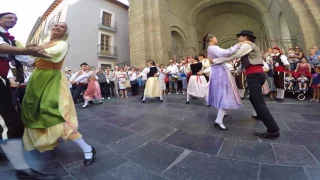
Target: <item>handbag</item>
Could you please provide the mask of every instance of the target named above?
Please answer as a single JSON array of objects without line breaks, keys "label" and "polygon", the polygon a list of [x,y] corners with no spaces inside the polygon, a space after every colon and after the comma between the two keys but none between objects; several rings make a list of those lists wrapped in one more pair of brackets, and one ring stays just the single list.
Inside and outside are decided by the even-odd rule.
[{"label": "handbag", "polygon": [[131,86],[130,81],[127,76],[125,83],[125,87],[128,88],[132,87]]},{"label": "handbag", "polygon": [[138,80],[136,79],[132,81],[130,81],[131,86],[138,84]]}]

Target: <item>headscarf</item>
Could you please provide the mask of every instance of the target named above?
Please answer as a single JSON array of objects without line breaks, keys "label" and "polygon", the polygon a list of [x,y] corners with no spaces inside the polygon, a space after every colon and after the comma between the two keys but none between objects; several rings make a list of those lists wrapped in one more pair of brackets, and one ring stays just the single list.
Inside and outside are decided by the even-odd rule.
[{"label": "headscarf", "polygon": [[272,49],[280,50],[279,51],[279,53],[282,55],[283,54],[281,50],[278,46],[274,46]]}]

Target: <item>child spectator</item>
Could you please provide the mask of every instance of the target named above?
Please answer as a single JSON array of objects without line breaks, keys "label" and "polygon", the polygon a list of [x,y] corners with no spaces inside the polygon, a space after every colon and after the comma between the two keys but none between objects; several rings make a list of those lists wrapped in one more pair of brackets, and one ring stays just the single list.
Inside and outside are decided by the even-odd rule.
[{"label": "child spectator", "polygon": [[313,91],[313,99],[310,100],[312,101],[319,102],[320,96],[320,68],[318,67],[316,67],[314,68],[315,72],[312,76],[311,82],[310,83],[310,87],[312,87]]},{"label": "child spectator", "polygon": [[295,81],[295,79],[293,78],[291,73],[287,73],[285,79],[285,87],[290,90],[293,88],[293,84]]}]

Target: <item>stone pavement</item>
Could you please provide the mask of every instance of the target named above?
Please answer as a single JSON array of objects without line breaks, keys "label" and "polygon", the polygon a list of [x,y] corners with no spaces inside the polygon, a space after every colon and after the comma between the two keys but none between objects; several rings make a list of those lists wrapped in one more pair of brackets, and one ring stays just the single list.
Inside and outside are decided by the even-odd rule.
[{"label": "stone pavement", "polygon": [[[80,149],[73,142],[63,143],[54,151],[44,153],[32,152],[25,153],[27,160],[33,168],[49,173],[56,173],[64,180],[82,180],[86,179],[117,180],[212,180],[218,179],[225,180],[320,180],[320,104],[306,101],[300,102],[295,99],[287,100],[281,104],[269,101],[268,106],[282,131],[281,138],[274,140],[264,140],[252,135],[256,131],[264,131],[265,129],[262,123],[251,118],[251,107],[248,100],[244,100],[245,108],[238,110],[229,111],[229,116],[225,118],[225,125],[231,129],[223,132],[213,128],[212,124],[216,115],[216,109],[206,107],[203,100],[192,100],[189,105],[185,104],[184,95],[167,95],[162,104],[154,99],[148,99],[145,104],[140,103],[138,98],[118,99],[107,100],[101,105],[93,105],[86,109],[82,109],[77,105],[78,114],[80,126],[80,130],[87,142],[95,147],[98,153],[96,161],[93,165],[84,168],[82,159],[83,155]],[[0,180],[15,180],[14,173],[11,165],[5,160],[0,160]]]}]

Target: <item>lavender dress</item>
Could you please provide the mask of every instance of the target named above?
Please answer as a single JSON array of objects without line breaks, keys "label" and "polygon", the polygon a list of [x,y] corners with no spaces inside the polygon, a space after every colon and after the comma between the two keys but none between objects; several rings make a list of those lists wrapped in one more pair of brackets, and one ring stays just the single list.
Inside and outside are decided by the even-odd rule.
[{"label": "lavender dress", "polygon": [[[207,101],[208,105],[215,106],[218,110],[219,108],[226,109],[237,109],[243,107],[235,82],[229,70],[223,62],[222,64],[213,64],[211,67],[211,74],[209,82],[209,88]],[[237,51],[239,45],[236,45],[228,49],[222,49],[217,46],[209,46],[207,50],[209,58],[214,59],[220,58],[229,57]]]}]

